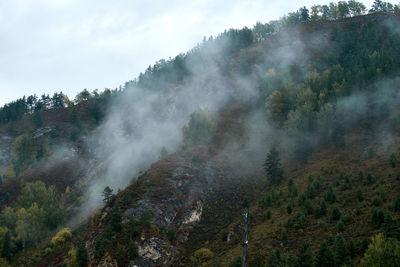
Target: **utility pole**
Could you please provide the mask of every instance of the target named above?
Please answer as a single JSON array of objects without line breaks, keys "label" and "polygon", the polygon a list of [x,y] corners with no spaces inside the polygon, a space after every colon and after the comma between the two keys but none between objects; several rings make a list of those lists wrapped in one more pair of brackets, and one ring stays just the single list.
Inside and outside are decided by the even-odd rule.
[{"label": "utility pole", "polygon": [[242,267],[246,267],[247,254],[248,246],[248,203],[246,198],[243,202],[244,211],[243,216],[243,239],[242,248],[243,246],[242,253]]}]

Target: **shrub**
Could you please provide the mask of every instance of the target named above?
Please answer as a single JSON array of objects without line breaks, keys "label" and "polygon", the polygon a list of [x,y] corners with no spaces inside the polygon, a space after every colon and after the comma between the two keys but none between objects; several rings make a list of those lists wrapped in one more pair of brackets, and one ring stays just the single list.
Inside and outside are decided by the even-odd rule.
[{"label": "shrub", "polygon": [[287,232],[286,228],[283,228],[281,232],[281,236],[282,240],[287,240],[288,235]]},{"label": "shrub", "polygon": [[324,240],[320,246],[318,253],[315,258],[315,266],[322,267],[330,267],[330,266],[334,267],[335,265],[335,258],[326,242]]},{"label": "shrub", "polygon": [[235,256],[237,257],[233,258],[229,265],[229,267],[241,267],[242,259],[240,256]]},{"label": "shrub", "polygon": [[396,212],[400,212],[400,194],[398,195],[397,195],[394,206]]},{"label": "shrub", "polygon": [[202,266],[206,266],[206,261],[210,260],[214,255],[214,253],[210,250],[207,248],[201,248],[197,250],[196,250],[191,258],[192,261],[196,264],[198,264]]},{"label": "shrub", "polygon": [[65,229],[61,229],[51,240],[51,244],[53,247],[57,247],[62,246],[65,242],[69,241],[72,237],[72,233],[71,232],[68,228],[63,228]]},{"label": "shrub", "polygon": [[170,228],[172,229],[169,229],[167,233],[167,237],[170,242],[175,242],[176,238],[176,233],[174,228]]},{"label": "shrub", "polygon": [[190,114],[190,120],[188,125],[184,125],[182,130],[183,134],[183,145],[185,146],[200,145],[204,145],[209,144],[215,140],[217,131],[217,123],[212,114],[208,109],[204,110],[200,109]]},{"label": "shrub", "polygon": [[358,187],[356,192],[357,198],[358,201],[362,202],[364,199],[363,193],[360,187]]},{"label": "shrub", "polygon": [[378,210],[374,209],[373,208],[371,222],[374,226],[378,227],[382,226],[381,225],[384,221],[384,214],[382,210]]},{"label": "shrub", "polygon": [[390,157],[390,160],[392,168],[396,168],[397,157],[396,156],[393,152]]},{"label": "shrub", "polygon": [[329,185],[328,189],[324,196],[324,198],[327,202],[328,201],[332,203],[335,203],[337,200],[336,194],[335,194],[331,185]]},{"label": "shrub", "polygon": [[130,240],[128,248],[128,254],[130,259],[133,260],[138,257],[139,253],[138,255],[138,247],[134,241],[132,240]]},{"label": "shrub", "polygon": [[338,233],[342,233],[344,230],[344,223],[342,219],[340,219],[337,224],[336,226],[337,230]]},{"label": "shrub", "polygon": [[79,266],[80,267],[86,267],[88,264],[88,255],[86,247],[84,243],[81,243],[78,247],[76,255],[76,259]]},{"label": "shrub", "polygon": [[335,204],[332,208],[330,216],[330,220],[332,221],[335,220],[339,220],[341,216],[341,213],[339,207],[336,205]]},{"label": "shrub", "polygon": [[297,261],[296,266],[301,267],[308,267],[313,265],[313,262],[312,251],[310,243],[303,243],[301,247],[299,252]]},{"label": "shrub", "polygon": [[292,201],[290,201],[287,206],[287,210],[286,208],[288,214],[291,214],[293,209],[293,205]]},{"label": "shrub", "polygon": [[372,238],[372,241],[360,262],[362,267],[367,266],[400,266],[400,243],[398,240],[391,238],[385,238],[383,234],[379,234]]}]

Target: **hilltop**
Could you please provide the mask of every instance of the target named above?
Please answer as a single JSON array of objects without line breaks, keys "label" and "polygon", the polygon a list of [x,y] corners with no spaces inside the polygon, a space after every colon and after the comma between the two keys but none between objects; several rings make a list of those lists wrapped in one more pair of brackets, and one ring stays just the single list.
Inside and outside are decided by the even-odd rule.
[{"label": "hilltop", "polygon": [[370,237],[382,232],[387,240],[397,238],[400,224],[399,118],[400,23],[398,7],[387,5],[366,16],[351,9],[346,13],[333,13],[339,6],[312,14],[304,7],[278,21],[256,25],[253,29],[229,30],[216,37],[210,37],[188,52],[167,61],[161,60],[120,89],[91,93],[83,90],[73,102],[61,94],[25,97],[0,109],[0,155],[1,193],[0,240],[1,264],[36,266],[146,266],[240,266],[244,206],[249,210],[249,266],[322,266],[329,262],[332,266],[359,265],[371,241]]}]

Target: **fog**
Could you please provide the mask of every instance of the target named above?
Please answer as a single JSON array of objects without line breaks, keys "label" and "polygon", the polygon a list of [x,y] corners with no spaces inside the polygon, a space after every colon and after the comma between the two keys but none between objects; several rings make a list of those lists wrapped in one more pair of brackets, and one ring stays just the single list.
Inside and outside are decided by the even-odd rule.
[{"label": "fog", "polygon": [[[271,42],[274,46],[269,46],[262,54],[261,64],[252,65],[249,75],[239,75],[235,69],[227,74],[221,67],[221,59],[216,55],[225,49],[224,44],[217,46],[211,45],[202,51],[199,57],[189,57],[185,64],[191,75],[180,83],[167,85],[159,91],[129,85],[120,96],[115,99],[108,109],[103,123],[87,139],[86,143],[95,159],[95,164],[91,165],[79,217],[85,216],[91,210],[102,205],[102,191],[108,185],[116,192],[123,189],[135,180],[138,175],[159,159],[161,150],[164,146],[170,154],[182,148],[182,126],[188,123],[191,113],[199,109],[208,109],[217,117],[220,109],[234,103],[257,103],[246,115],[245,126],[245,135],[238,140],[229,140],[216,156],[225,156],[238,166],[261,166],[266,154],[272,146],[279,147],[285,162],[293,159],[293,151],[300,146],[312,152],[325,144],[338,126],[346,130],[358,127],[372,114],[375,120],[381,122],[373,127],[380,135],[375,135],[380,141],[380,146],[388,148],[393,144],[393,137],[387,135],[399,107],[400,95],[398,90],[399,78],[389,79],[377,82],[374,90],[363,92],[359,91],[351,95],[340,98],[322,112],[315,114],[315,130],[311,132],[302,130],[302,122],[297,122],[301,127],[286,125],[282,128],[276,126],[270,119],[265,109],[265,102],[258,104],[260,81],[268,82],[274,78],[275,68],[282,70],[294,64],[301,66],[300,72],[305,73],[312,71],[308,67],[308,62],[314,59],[311,52],[329,50],[331,45],[325,37],[318,34],[307,37],[307,46],[304,41],[304,36],[292,32],[288,34],[280,34]],[[292,83],[294,74],[288,72],[283,84]],[[236,58],[229,61],[234,65]]]}]

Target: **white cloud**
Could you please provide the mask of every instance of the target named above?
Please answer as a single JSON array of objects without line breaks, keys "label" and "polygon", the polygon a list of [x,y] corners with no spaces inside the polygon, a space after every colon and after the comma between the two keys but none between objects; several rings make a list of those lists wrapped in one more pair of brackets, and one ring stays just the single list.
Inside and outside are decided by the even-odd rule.
[{"label": "white cloud", "polygon": [[[236,0],[226,1],[197,0],[189,1],[178,0],[164,1],[160,0],[144,1],[115,0],[111,2],[104,0],[20,0],[12,1],[0,0],[0,105],[27,94],[51,93],[62,90],[72,96],[84,88],[92,89],[109,87],[113,88],[135,77],[149,65],[159,59],[172,57],[181,52],[185,52],[201,41],[203,36],[215,35],[226,29],[234,27],[252,26],[257,21],[265,22],[277,18],[302,6],[309,6],[313,4],[328,2],[311,0],[295,1]],[[369,7],[373,1],[363,1]]]}]

